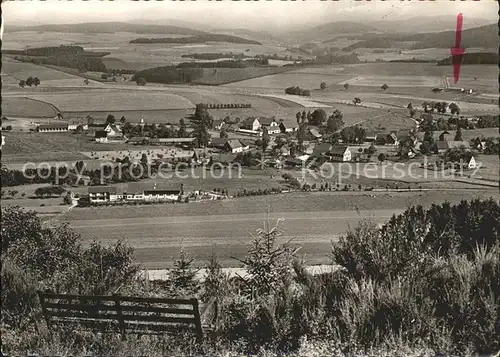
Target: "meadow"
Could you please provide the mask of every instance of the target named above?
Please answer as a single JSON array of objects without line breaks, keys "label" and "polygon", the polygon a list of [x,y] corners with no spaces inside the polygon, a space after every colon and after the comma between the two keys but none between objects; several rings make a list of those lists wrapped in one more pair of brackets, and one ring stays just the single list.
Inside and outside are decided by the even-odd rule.
[{"label": "meadow", "polygon": [[93,90],[84,94],[77,93],[37,94],[29,97],[54,104],[61,112],[70,112],[85,111],[91,109],[97,111],[128,110],[183,109],[194,108],[194,104],[183,97],[170,93],[158,93],[137,91],[99,90]]},{"label": "meadow", "polygon": [[293,238],[292,244],[303,246],[299,254],[305,255],[306,262],[311,264],[328,263],[331,240],[364,218],[370,218],[376,222],[384,222],[394,213],[402,211],[410,204],[420,204],[427,206],[435,202],[447,200],[453,203],[476,197],[488,197],[495,193],[474,191],[434,192],[366,193],[341,192],[295,193],[186,204],[171,204],[146,206],[76,208],[64,215],[64,220],[68,220],[75,230],[88,242],[95,237],[106,243],[119,238],[123,238],[134,247],[137,259],[148,268],[162,268],[171,266],[174,258],[182,245],[189,254],[196,256],[196,264],[204,264],[211,247],[215,247],[225,266],[237,266],[238,262],[231,258],[235,256],[241,258],[251,242],[252,236],[267,218],[268,208],[270,222],[275,223],[277,219],[284,218],[283,227],[284,235],[280,238],[280,242]]},{"label": "meadow", "polygon": [[6,96],[2,98],[2,116],[13,117],[23,117],[46,118],[52,118],[57,115],[57,111],[55,107],[45,102],[37,100],[21,97],[10,97]]}]

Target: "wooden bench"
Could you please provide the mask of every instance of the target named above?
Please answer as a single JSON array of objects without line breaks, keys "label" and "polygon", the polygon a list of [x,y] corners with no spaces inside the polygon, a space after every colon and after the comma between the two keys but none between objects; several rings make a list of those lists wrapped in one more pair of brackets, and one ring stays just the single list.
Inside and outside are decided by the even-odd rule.
[{"label": "wooden bench", "polygon": [[116,295],[106,296],[95,296],[56,294],[47,291],[43,292],[39,291],[38,294],[45,320],[49,329],[55,325],[73,326],[77,328],[84,328],[105,333],[110,332],[116,332],[121,334],[123,339],[129,333],[144,334],[159,334],[169,331],[179,332],[184,331],[194,332],[199,340],[203,337],[203,333],[197,299],[155,298],[129,297]]}]

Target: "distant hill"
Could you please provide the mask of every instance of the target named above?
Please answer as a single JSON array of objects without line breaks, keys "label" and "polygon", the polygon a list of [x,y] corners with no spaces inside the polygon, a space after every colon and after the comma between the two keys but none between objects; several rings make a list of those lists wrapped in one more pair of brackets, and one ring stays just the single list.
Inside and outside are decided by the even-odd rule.
[{"label": "distant hill", "polygon": [[[397,33],[379,34],[370,33],[359,35],[344,36],[349,39],[355,39],[364,41],[354,44],[342,50],[353,50],[359,48],[390,48],[393,42],[406,41],[416,42],[413,46],[414,49],[435,48],[450,48],[454,46],[455,36],[455,30],[446,31],[433,33],[431,32],[426,33],[410,34]],[[462,41],[461,46],[467,49],[473,47],[498,48],[500,43],[498,35],[498,24],[493,24],[475,28],[463,30],[462,35]]]},{"label": "distant hill", "polygon": [[368,32],[375,32],[378,30],[371,26],[361,23],[345,21],[340,21],[319,25],[314,27],[297,30],[284,34],[282,37],[286,36],[288,41],[301,42],[319,41],[318,42],[330,39],[336,36],[346,34],[360,34]]},{"label": "distant hill", "polygon": [[213,29],[209,32],[220,34],[242,37],[253,40],[261,42],[282,42],[281,38],[270,33],[263,31],[257,31],[248,29],[240,28],[233,29]]},{"label": "distant hill", "polygon": [[[417,16],[402,20],[396,20],[386,19],[382,21],[368,22],[368,24],[383,32],[392,33],[417,33],[440,32],[450,30],[454,30],[456,27],[456,16]],[[486,25],[491,23],[491,20],[479,18],[470,18],[465,13],[464,24],[464,29],[474,28]]]},{"label": "distant hill", "polygon": [[126,32],[130,32],[140,34],[166,34],[189,35],[196,35],[205,34],[206,32],[198,30],[174,26],[147,24],[136,24],[120,22],[88,22],[90,23],[68,24],[54,24],[30,26],[5,26],[5,32],[33,31],[74,33],[103,33]]},{"label": "distant hill", "polygon": [[242,44],[246,44],[261,45],[261,42],[245,39],[240,37],[220,34],[203,34],[201,35],[178,38],[141,38],[135,39],[130,41],[130,43],[141,44],[166,43],[178,43],[183,44],[194,43],[217,42],[224,42]]},{"label": "distant hill", "polygon": [[[467,29],[462,32],[462,41],[461,46],[465,48],[475,47],[498,48],[500,44],[498,33],[499,33],[498,24],[493,24],[470,29]],[[418,43],[413,47],[417,49],[426,48],[450,48],[454,46],[455,38],[455,31],[449,31],[434,33],[428,33],[412,35],[405,38],[406,41],[421,41]]]},{"label": "distant hill", "polygon": [[[497,66],[499,63],[499,57],[498,53],[487,53],[483,52],[481,53],[466,53],[462,59],[461,64],[466,65],[496,64]],[[449,57],[442,60],[438,61],[437,65],[453,65],[453,58]]]}]

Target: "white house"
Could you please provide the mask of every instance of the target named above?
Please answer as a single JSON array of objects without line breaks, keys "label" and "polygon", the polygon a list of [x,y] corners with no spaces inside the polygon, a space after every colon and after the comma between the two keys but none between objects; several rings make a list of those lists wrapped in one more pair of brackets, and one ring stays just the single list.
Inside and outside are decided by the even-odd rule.
[{"label": "white house", "polygon": [[270,135],[277,134],[281,132],[280,126],[277,121],[273,118],[259,118],[258,120],[260,124],[260,128],[261,130],[265,127]]},{"label": "white house", "polygon": [[228,140],[224,146],[224,149],[229,152],[234,153],[239,153],[249,149],[249,146],[247,145],[242,144],[240,140],[233,139],[235,140]]},{"label": "white house", "polygon": [[352,154],[350,150],[347,146],[333,146],[330,150],[329,154],[334,160],[343,162],[347,162],[351,161],[352,157]]},{"label": "white house", "polygon": [[91,203],[113,202],[118,200],[118,191],[117,187],[107,186],[95,186],[93,187],[88,187],[89,199]]}]

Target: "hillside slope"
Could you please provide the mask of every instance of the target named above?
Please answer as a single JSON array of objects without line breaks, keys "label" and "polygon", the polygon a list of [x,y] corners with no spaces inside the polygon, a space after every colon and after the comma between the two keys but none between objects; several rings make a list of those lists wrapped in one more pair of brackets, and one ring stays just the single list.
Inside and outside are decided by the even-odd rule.
[{"label": "hillside slope", "polygon": [[190,35],[195,35],[206,34],[206,32],[192,29],[175,26],[156,25],[150,24],[146,25],[142,24],[136,24],[120,22],[88,22],[90,23],[68,24],[52,24],[32,26],[6,26],[5,32],[33,31],[74,33],[103,33],[126,32],[145,34],[167,34]]},{"label": "hillside slope", "polygon": [[354,34],[362,34],[368,32],[375,32],[378,30],[371,26],[361,23],[346,21],[340,21],[338,22],[333,22],[316,26],[310,28],[297,30],[286,34],[287,40],[297,42],[322,41],[326,40],[339,35]]}]

